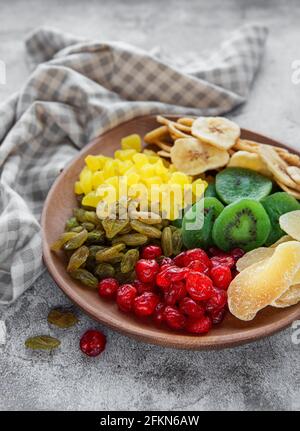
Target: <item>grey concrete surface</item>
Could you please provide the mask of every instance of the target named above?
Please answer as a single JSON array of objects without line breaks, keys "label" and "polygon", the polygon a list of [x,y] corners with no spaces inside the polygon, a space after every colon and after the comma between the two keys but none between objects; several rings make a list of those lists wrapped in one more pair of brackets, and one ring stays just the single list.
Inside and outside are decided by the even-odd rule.
[{"label": "grey concrete surface", "polygon": [[[80,319],[78,327],[65,331],[48,327],[46,319],[49,308],[71,303],[61,292],[46,272],[12,307],[0,309],[0,319],[7,321],[8,343],[0,349],[0,410],[12,409],[105,410],[115,409],[248,410],[300,410],[300,346],[291,342],[291,328],[271,337],[249,345],[217,352],[198,352],[178,351],[142,344],[113,332],[94,322],[74,307]],[[244,23],[255,20],[265,23],[271,28],[263,64],[247,104],[234,113],[241,125],[275,137],[299,148],[300,116],[300,87],[291,83],[291,62],[300,58],[300,3],[296,1],[203,0],[129,1],[68,1],[0,0],[0,59],[7,63],[7,85],[0,87],[0,101],[19,89],[27,75],[23,40],[28,32],[41,25],[48,25],[86,37],[107,40],[123,40],[148,48],[159,45],[165,50],[179,55],[187,51],[206,52],[216,46],[229,31]],[[107,350],[100,358],[88,359],[81,354],[78,347],[80,333],[90,327],[101,328],[108,336]],[[27,337],[40,333],[49,333],[62,339],[62,348],[51,354],[32,353],[25,350],[23,343]]]}]

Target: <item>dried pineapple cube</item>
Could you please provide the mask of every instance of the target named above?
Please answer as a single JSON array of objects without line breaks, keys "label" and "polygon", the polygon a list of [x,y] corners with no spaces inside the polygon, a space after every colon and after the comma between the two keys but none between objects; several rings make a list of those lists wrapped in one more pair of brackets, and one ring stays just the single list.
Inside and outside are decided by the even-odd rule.
[{"label": "dried pineapple cube", "polygon": [[139,152],[142,150],[142,146],[141,137],[137,134],[133,134],[123,138],[121,141],[121,148],[124,150],[129,149],[133,149]]},{"label": "dried pineapple cube", "polygon": [[80,179],[80,184],[84,194],[86,194],[92,191],[92,177],[93,173],[88,167],[84,167],[81,172],[80,174],[79,181]]}]

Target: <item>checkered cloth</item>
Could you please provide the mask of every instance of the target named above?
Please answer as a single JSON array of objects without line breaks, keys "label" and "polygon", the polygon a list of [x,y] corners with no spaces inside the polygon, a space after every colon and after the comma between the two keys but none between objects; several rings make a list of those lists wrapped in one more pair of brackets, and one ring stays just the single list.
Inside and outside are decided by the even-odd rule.
[{"label": "checkered cloth", "polygon": [[160,56],[120,42],[89,42],[48,29],[41,29],[32,34],[25,43],[34,71],[20,92],[0,106],[0,189],[1,193],[0,210],[0,303],[7,304],[15,300],[42,272],[41,234],[39,220],[45,198],[53,182],[60,171],[85,144],[104,131],[136,116],[157,113],[172,114],[217,115],[230,111],[245,101],[260,62],[267,33],[266,28],[258,25],[250,25],[237,30],[210,58],[202,59],[193,54],[193,61],[182,60],[176,63],[171,59],[165,60]]}]

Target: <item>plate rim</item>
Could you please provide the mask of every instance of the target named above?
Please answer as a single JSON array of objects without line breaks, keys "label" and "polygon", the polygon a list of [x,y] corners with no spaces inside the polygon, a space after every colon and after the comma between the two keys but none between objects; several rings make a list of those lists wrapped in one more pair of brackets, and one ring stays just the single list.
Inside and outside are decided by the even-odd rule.
[{"label": "plate rim", "polygon": [[[192,336],[192,335],[174,333],[173,339],[167,339],[165,334],[160,335],[158,330],[155,339],[151,330],[143,329],[143,332],[139,332],[134,325],[130,326],[127,321],[125,325],[120,325],[120,321],[114,323],[112,318],[106,318],[104,314],[100,319],[92,306],[85,302],[75,290],[66,291],[65,286],[66,282],[57,269],[49,246],[45,238],[45,229],[47,217],[47,210],[52,199],[57,186],[63,178],[64,174],[74,164],[92,147],[107,134],[109,134],[113,129],[124,126],[128,123],[156,118],[156,115],[142,115],[130,119],[110,128],[92,140],[80,150],[76,156],[67,164],[54,181],[48,193],[44,203],[41,218],[42,246],[43,260],[52,278],[65,295],[85,313],[97,321],[107,326],[111,329],[117,332],[143,342],[150,344],[179,349],[192,350],[215,350],[235,347],[240,345],[247,344],[272,335],[286,328],[294,321],[300,319],[300,303],[292,306],[294,309],[289,316],[284,316],[276,322],[272,322],[260,328],[254,328],[246,329],[241,332],[236,334],[234,341],[231,334],[223,334],[221,340],[219,335]],[[274,145],[288,149],[297,154],[297,151],[282,143],[270,137],[241,127],[242,134],[250,134],[258,140],[262,138]],[[175,115],[167,115],[168,118],[178,118],[181,116]]]}]

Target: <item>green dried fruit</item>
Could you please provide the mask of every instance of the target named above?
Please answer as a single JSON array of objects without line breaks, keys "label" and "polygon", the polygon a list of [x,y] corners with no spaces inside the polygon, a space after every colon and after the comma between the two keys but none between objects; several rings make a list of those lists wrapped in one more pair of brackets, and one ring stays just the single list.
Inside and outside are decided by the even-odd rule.
[{"label": "green dried fruit", "polygon": [[115,258],[119,257],[120,252],[121,252],[126,248],[125,245],[126,244],[116,244],[109,248],[107,248],[103,250],[98,251],[96,254],[96,261],[99,262],[108,262]]},{"label": "green dried fruit", "polygon": [[96,212],[92,211],[88,211],[81,208],[75,208],[73,211],[74,215],[76,218],[78,222],[82,223],[87,222],[92,223],[95,225],[99,224],[99,220],[96,214]]},{"label": "green dried fruit", "polygon": [[77,219],[74,217],[72,217],[68,219],[65,226],[65,230],[68,231],[73,230],[71,229],[75,228],[79,226]]},{"label": "green dried fruit", "polygon": [[67,250],[74,250],[82,246],[83,244],[86,240],[88,236],[88,232],[85,229],[80,232],[76,234],[76,236],[72,238],[64,244],[64,249]]},{"label": "green dried fruit", "polygon": [[90,222],[83,222],[81,226],[89,232],[93,231],[95,228],[95,224],[94,224]]},{"label": "green dried fruit", "polygon": [[130,223],[128,223],[128,225],[123,228],[119,233],[121,235],[127,234],[131,232],[132,230],[131,225],[130,227]]},{"label": "green dried fruit", "polygon": [[77,233],[73,232],[66,232],[62,234],[61,234],[57,241],[54,242],[51,246],[51,250],[56,252],[60,250],[64,245],[66,243],[70,240],[77,236]]},{"label": "green dried fruit", "polygon": [[86,240],[88,236],[88,234],[87,230],[83,229],[82,231],[78,233],[72,238],[64,244],[64,249],[67,250],[74,250],[77,248],[81,247],[82,245]]},{"label": "green dried fruit", "polygon": [[70,272],[76,270],[82,266],[86,261],[89,255],[89,251],[88,247],[84,246],[81,246],[73,253],[70,259],[67,267],[67,271]]},{"label": "green dried fruit", "polygon": [[109,260],[111,261],[109,261],[112,265],[119,264],[121,262],[124,255],[124,253],[119,253],[117,256]]},{"label": "green dried fruit", "polygon": [[83,283],[85,286],[93,288],[97,288],[98,283],[98,279],[90,272],[84,269],[77,269],[77,270],[70,272],[71,277]]},{"label": "green dried fruit", "polygon": [[132,282],[135,280],[136,280],[136,274],[134,270],[130,272],[126,273],[122,273],[119,269],[115,274],[115,277],[121,285],[122,284]]},{"label": "green dried fruit", "polygon": [[89,248],[89,259],[92,258],[90,259],[94,259],[96,258],[96,254],[98,251],[106,249],[107,248],[102,245],[91,245],[87,248]]},{"label": "green dried fruit", "polygon": [[52,309],[49,313],[47,319],[49,323],[63,329],[72,327],[73,326],[78,323],[78,320],[76,316],[72,312],[68,310],[58,309]]},{"label": "green dried fruit", "polygon": [[86,243],[89,244],[100,244],[104,243],[105,239],[105,233],[98,230],[94,230],[90,232],[88,232]]},{"label": "green dried fruit", "polygon": [[120,268],[122,273],[127,273],[133,270],[134,270],[136,262],[139,260],[139,251],[136,249],[130,249],[132,250],[128,250],[124,255],[121,262]]},{"label": "green dried fruit", "polygon": [[114,239],[113,238],[112,244],[120,244],[122,243],[128,246],[132,246],[135,247],[143,245],[147,243],[148,239],[148,237],[142,234],[136,233],[131,234],[121,235]]},{"label": "green dried fruit", "polygon": [[174,255],[178,255],[181,252],[183,244],[182,235],[180,230],[178,229],[176,229],[172,234],[172,250]]},{"label": "green dried fruit", "polygon": [[71,231],[74,232],[78,233],[82,231],[84,229],[80,224],[79,226],[72,228]]},{"label": "green dried fruit", "polygon": [[170,222],[169,220],[165,219],[163,219],[162,222],[162,226],[165,227],[169,226]]},{"label": "green dried fruit", "polygon": [[115,273],[115,269],[114,268],[111,264],[107,263],[99,263],[96,267],[94,272],[96,276],[100,279],[114,277]]},{"label": "green dried fruit", "polygon": [[28,348],[35,350],[52,350],[58,347],[61,343],[59,340],[53,337],[45,335],[40,335],[42,336],[36,336],[28,338],[25,342],[25,347]]},{"label": "green dried fruit", "polygon": [[106,235],[108,239],[112,239],[113,238],[125,228],[129,225],[129,220],[116,220],[106,219],[102,221],[102,225],[105,231]]},{"label": "green dried fruit", "polygon": [[130,224],[132,228],[133,229],[139,233],[144,235],[148,237],[149,238],[160,238],[161,236],[161,231],[155,227],[150,225],[148,225],[137,220],[132,220],[130,223]]},{"label": "green dried fruit", "polygon": [[163,229],[161,239],[161,243],[164,256],[168,257],[172,255],[173,253],[172,235],[172,231],[170,227],[168,226]]}]

